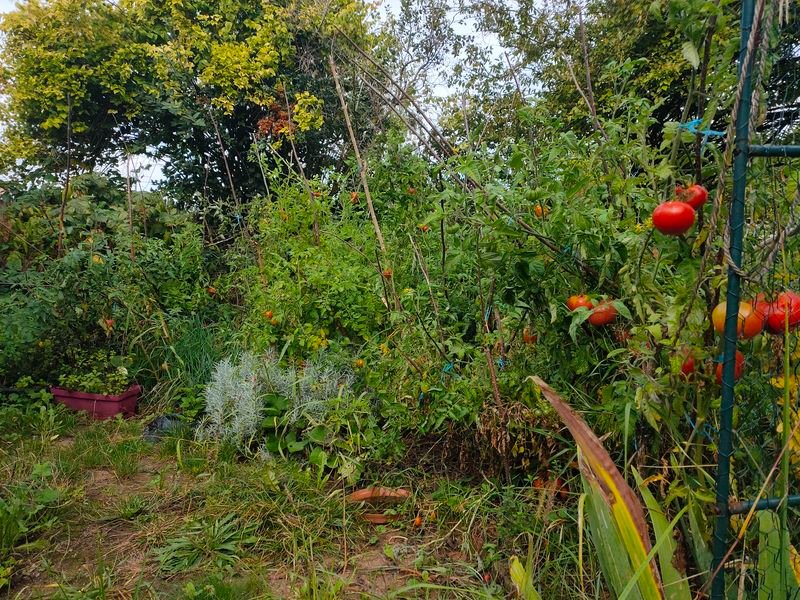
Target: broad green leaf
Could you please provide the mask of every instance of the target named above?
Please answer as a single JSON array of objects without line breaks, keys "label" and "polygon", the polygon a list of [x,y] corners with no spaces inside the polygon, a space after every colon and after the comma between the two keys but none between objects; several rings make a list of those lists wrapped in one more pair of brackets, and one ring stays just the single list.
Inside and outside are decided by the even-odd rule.
[{"label": "broad green leaf", "polygon": [[516,587],[519,595],[523,600],[541,600],[541,596],[533,586],[532,579],[530,575],[516,556],[512,556],[510,562],[510,576]]},{"label": "broad green leaf", "polygon": [[[586,494],[585,509],[589,532],[595,551],[595,556],[600,566],[604,578],[616,597],[622,592],[627,582],[633,577],[634,571],[630,563],[629,557],[615,523],[606,499],[597,481],[581,477]],[[630,597],[634,600],[641,600],[642,596],[636,587]]]},{"label": "broad green leaf", "polygon": [[793,599],[798,597],[798,583],[789,562],[790,549],[781,547],[780,519],[776,513],[765,510],[758,513],[759,533],[758,573],[760,579],[758,589],[758,600]]}]

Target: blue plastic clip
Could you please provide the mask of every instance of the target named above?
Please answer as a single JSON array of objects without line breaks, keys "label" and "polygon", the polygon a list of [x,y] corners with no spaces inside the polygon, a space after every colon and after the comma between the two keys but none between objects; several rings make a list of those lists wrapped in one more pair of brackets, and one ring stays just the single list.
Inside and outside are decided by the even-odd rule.
[{"label": "blue plastic clip", "polygon": [[678,124],[679,129],[684,129],[694,134],[699,134],[703,135],[702,145],[706,145],[707,141],[709,137],[723,137],[727,135],[727,132],[708,129],[699,130],[698,126],[702,124],[703,120],[701,119],[696,119],[684,124]]}]

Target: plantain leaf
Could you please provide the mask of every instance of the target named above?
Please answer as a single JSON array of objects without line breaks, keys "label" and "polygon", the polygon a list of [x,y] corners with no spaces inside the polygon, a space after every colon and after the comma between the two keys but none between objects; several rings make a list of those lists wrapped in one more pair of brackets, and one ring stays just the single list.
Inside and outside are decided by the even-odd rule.
[{"label": "plantain leaf", "polygon": [[[647,561],[651,546],[642,505],[620,473],[600,441],[584,421],[542,380],[535,376],[528,377],[539,387],[575,439],[581,453],[585,477],[602,492],[602,497],[610,511],[631,564],[635,569]],[[637,583],[642,596],[646,600],[656,599],[660,600],[664,598],[664,594],[657,565],[651,560],[648,568],[643,569]]]}]

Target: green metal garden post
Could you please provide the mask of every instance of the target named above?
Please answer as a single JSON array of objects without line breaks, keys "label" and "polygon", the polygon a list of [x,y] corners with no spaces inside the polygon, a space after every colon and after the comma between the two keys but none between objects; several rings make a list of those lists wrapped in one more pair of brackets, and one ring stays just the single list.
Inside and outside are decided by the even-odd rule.
[{"label": "green metal garden post", "polygon": [[[724,353],[722,377],[722,390],[718,452],[718,467],[716,477],[716,502],[718,514],[716,519],[713,546],[712,572],[718,571],[712,583],[711,600],[725,600],[725,578],[722,563],[729,545],[729,526],[730,458],[732,454],[732,431],[735,396],[735,356],[737,348],[737,325],[740,297],[740,277],[730,266],[728,270],[727,305],[724,332]],[[730,207],[730,255],[737,266],[741,265],[747,168],[748,158],[749,124],[751,109],[751,68],[745,61],[754,13],[754,0],[743,0],[742,5],[739,65],[739,77],[743,79],[742,95],[736,123],[733,174],[733,196]]]}]

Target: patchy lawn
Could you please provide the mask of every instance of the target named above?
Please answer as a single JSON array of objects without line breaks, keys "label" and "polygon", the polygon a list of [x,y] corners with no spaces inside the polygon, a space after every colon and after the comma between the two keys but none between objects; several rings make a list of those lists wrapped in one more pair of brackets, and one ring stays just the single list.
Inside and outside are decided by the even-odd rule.
[{"label": "patchy lawn", "polygon": [[[444,473],[428,477],[417,468],[380,474],[375,483],[407,488],[413,495],[401,505],[373,508],[345,501],[351,490],[315,470],[278,457],[243,460],[215,444],[198,442],[190,437],[167,438],[155,444],[143,441],[141,433],[147,419],[72,423],[47,419],[28,432],[7,436],[0,448],[1,497],[11,507],[1,514],[10,558],[4,563],[12,581],[3,595],[9,598],[456,598],[504,598],[513,593],[503,552],[515,546],[527,554],[527,536],[508,537],[515,528],[533,527],[537,514],[551,514],[555,496],[547,490],[501,487],[486,481],[469,486],[448,480]],[[379,526],[365,521],[365,512],[385,512],[390,522]],[[558,571],[558,558],[547,561],[564,585],[577,575]],[[530,548],[543,558],[548,552],[548,539],[540,539]],[[565,521],[553,520],[547,527],[556,534]]]}]

